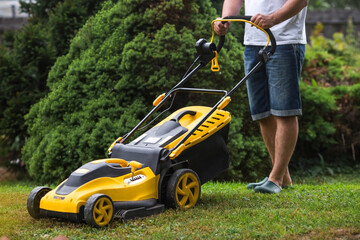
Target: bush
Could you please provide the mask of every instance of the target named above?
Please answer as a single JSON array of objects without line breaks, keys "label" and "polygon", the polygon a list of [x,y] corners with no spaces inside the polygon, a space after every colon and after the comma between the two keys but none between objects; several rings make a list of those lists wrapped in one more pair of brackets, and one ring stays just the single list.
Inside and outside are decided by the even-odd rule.
[{"label": "bush", "polygon": [[296,160],[292,162],[293,168],[301,171],[316,166],[317,169],[330,173],[326,167],[331,166],[335,169],[346,166],[354,167],[359,157],[360,131],[358,125],[360,103],[359,99],[360,75],[360,51],[356,42],[353,41],[351,22],[349,22],[348,34],[345,38],[341,33],[335,33],[333,39],[326,39],[321,35],[322,25],[318,25],[311,38],[311,45],[307,46],[304,66],[303,77],[304,81],[301,85],[303,108],[303,115],[300,119],[300,126],[299,139],[296,151],[294,155]]},{"label": "bush", "polygon": [[[211,35],[210,21],[216,17],[216,12],[207,1],[160,1],[156,3],[142,0],[121,1],[116,4],[108,1],[97,15],[89,19],[72,41],[68,54],[59,58],[49,74],[48,83],[50,90],[49,95],[32,107],[26,118],[30,136],[23,150],[23,154],[30,176],[39,181],[57,181],[66,177],[75,169],[84,163],[97,158],[104,158],[109,145],[113,140],[129,131],[150,110],[152,102],[157,95],[168,90],[177,83],[188,67],[195,55],[194,45],[197,39]],[[243,121],[243,116],[248,113],[246,94],[244,88],[233,96],[233,102],[229,108],[233,115],[230,137],[231,160],[235,173],[240,177],[257,168],[256,164],[251,165],[243,164],[247,161],[258,161],[264,157],[264,146],[259,143],[259,139],[253,138],[253,132],[258,132],[258,128],[245,128],[249,123]],[[211,73],[208,67],[200,71],[185,85],[203,88],[228,89],[240,80],[243,69],[242,45],[232,36],[228,34],[226,43],[219,60],[222,69],[221,73]],[[250,166],[245,169],[240,169],[241,165]],[[196,96],[190,102],[200,98]],[[244,148],[249,148],[245,155]]]},{"label": "bush", "polygon": [[349,24],[348,33],[346,37],[341,33],[335,33],[332,39],[327,39],[322,36],[323,24],[318,24],[310,38],[311,42],[311,45],[307,45],[304,67],[303,77],[305,82],[311,84],[316,81],[317,85],[327,87],[341,85],[351,85],[359,82],[360,76],[360,51],[355,40],[355,37],[352,32],[352,25],[350,20]]},{"label": "bush", "polygon": [[336,131],[334,124],[334,116],[333,114],[337,108],[335,96],[331,94],[330,88],[322,88],[301,83],[301,91],[303,96],[302,100],[303,102],[303,115],[300,119],[299,138],[300,140],[298,146],[302,156],[311,157],[327,149],[336,143],[333,136]]},{"label": "bush", "polygon": [[39,101],[42,97],[46,95],[48,90],[46,81],[50,70],[55,61],[57,56],[67,53],[70,40],[74,35],[76,30],[81,27],[90,14],[91,16],[101,1],[69,0],[62,1],[56,0],[38,0],[35,2],[27,2],[21,1],[22,10],[31,16],[26,24],[17,33],[7,32],[3,37],[3,41],[4,46],[0,46],[0,87],[0,101],[1,105],[0,120],[0,135],[4,140],[0,146],[5,153],[9,149],[11,150],[4,155],[13,155],[17,158],[20,157],[20,152],[28,135],[25,123],[24,116],[29,112],[30,106]]},{"label": "bush", "polygon": [[298,142],[294,156],[295,159],[291,163],[292,168],[300,173],[313,171],[312,175],[319,170],[323,173],[331,174],[334,169],[344,169],[356,166],[360,155],[359,148],[360,142],[358,120],[360,116],[360,96],[359,92],[360,86],[360,82],[351,86],[339,86],[326,88],[317,86],[313,86],[302,83],[301,86],[303,105],[303,116],[299,118],[300,129]]},{"label": "bush", "polygon": [[[151,108],[152,101],[159,94],[167,91],[178,81],[190,64],[195,55],[194,45],[197,39],[210,35],[210,21],[216,17],[216,12],[208,2],[196,0],[183,2],[178,0],[152,2],[141,0],[128,0],[117,3],[107,1],[100,12],[89,19],[72,40],[68,53],[58,58],[48,76],[47,85],[50,89],[49,94],[38,103],[33,106],[26,118],[30,136],[23,150],[23,157],[30,175],[38,181],[51,182],[63,179],[72,171],[84,163],[97,158],[104,158],[109,144],[117,137],[123,135],[136,125]],[[359,75],[359,59],[352,51],[350,41],[340,35],[335,35],[333,40],[323,39],[320,34],[312,36],[312,46],[307,46],[307,50],[303,75],[304,81],[301,85],[304,109],[304,116],[300,118],[300,129],[298,145],[294,156],[298,159],[291,164],[305,170],[309,160],[317,159],[322,166],[326,162],[334,162],[358,156],[358,127],[356,123],[359,107],[358,85]],[[258,179],[268,173],[271,164],[256,123],[251,122],[245,89],[243,86],[232,98],[232,102],[228,108],[233,117],[230,129],[228,146],[230,152],[231,168],[228,177],[246,180]],[[243,72],[243,49],[239,41],[233,36],[242,31],[239,27],[233,35],[227,35],[227,41],[219,57],[221,73],[211,73],[208,67],[197,73],[187,85],[203,88],[230,89],[240,79]],[[197,95],[192,97],[180,97],[177,101],[179,105],[198,103],[209,104]],[[64,5],[59,11],[70,12]],[[54,20],[59,18],[54,10]]]},{"label": "bush", "polygon": [[13,145],[16,141],[18,146],[14,151],[19,152],[25,141],[27,134],[23,116],[28,113],[29,107],[45,94],[46,90],[46,83],[47,73],[50,68],[49,63],[54,62],[55,56],[53,49],[49,43],[47,34],[40,25],[29,24],[23,28],[20,32],[16,34],[14,42],[14,49],[10,51],[4,48],[1,49],[0,59],[1,77],[0,86],[1,84],[0,93],[1,108],[0,121],[0,134],[6,136],[9,145]]},{"label": "bush", "polygon": [[353,166],[357,164],[360,154],[360,127],[358,123],[360,116],[360,82],[351,86],[338,86],[333,88],[332,92],[337,98],[337,103],[338,109],[336,113],[338,117],[335,122],[336,130],[337,128],[336,137],[339,144],[336,149],[330,149],[332,154],[345,155],[349,161],[349,165]]}]

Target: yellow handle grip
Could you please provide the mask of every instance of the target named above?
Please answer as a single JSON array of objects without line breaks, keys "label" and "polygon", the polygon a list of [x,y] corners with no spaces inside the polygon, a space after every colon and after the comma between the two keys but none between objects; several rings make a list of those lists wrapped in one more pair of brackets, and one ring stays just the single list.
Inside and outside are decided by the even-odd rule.
[{"label": "yellow handle grip", "polygon": [[217,109],[220,110],[224,109],[230,102],[231,100],[230,96],[228,96],[218,105]]},{"label": "yellow handle grip", "polygon": [[127,167],[129,165],[127,161],[122,159],[117,159],[118,158],[114,159],[108,159],[104,162],[109,163],[116,163],[121,165],[121,167]]},{"label": "yellow handle grip", "polygon": [[120,143],[122,139],[122,137],[120,137],[116,139],[110,146],[108,150],[108,152],[111,152],[112,148],[114,147],[116,143]]},{"label": "yellow handle grip", "polygon": [[182,144],[169,155],[170,159],[174,159],[179,155],[180,155],[181,152],[185,149],[185,145],[183,144]]},{"label": "yellow handle grip", "polygon": [[165,97],[165,93],[162,94],[156,98],[153,102],[153,106],[157,106],[164,98]]}]

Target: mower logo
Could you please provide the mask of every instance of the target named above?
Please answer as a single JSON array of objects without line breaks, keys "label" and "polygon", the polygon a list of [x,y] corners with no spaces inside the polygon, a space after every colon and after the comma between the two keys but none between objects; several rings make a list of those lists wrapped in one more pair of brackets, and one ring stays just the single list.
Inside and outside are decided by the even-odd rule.
[{"label": "mower logo", "polygon": [[140,174],[135,176],[134,177],[125,179],[124,181],[125,183],[130,185],[131,184],[137,183],[141,182],[146,179],[146,176],[144,175]]},{"label": "mower logo", "polygon": [[64,200],[65,198],[66,197],[54,196],[54,199],[59,200]]}]

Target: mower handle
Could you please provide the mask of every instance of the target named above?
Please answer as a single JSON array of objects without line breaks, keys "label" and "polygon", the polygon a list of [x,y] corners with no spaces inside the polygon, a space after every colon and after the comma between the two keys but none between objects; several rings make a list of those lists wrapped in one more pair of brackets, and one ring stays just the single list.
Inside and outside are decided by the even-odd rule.
[{"label": "mower handle", "polygon": [[[223,23],[223,24],[227,22],[226,20],[228,19],[231,20],[244,20],[250,22],[251,22],[251,20],[252,16],[227,16],[219,20]],[[270,29],[263,29],[268,35],[270,39],[271,45],[270,53],[272,56],[276,49],[276,41],[274,36]],[[217,45],[217,52],[219,53],[225,41],[225,35],[221,36],[220,37],[219,42]]]},{"label": "mower handle", "polygon": [[172,119],[170,120],[172,120],[179,123],[180,119],[186,115],[188,114],[192,116],[193,116],[198,112],[190,110],[186,110],[181,112]]},{"label": "mower handle", "polygon": [[[190,72],[186,72],[184,76],[178,84],[177,84],[167,93],[162,98],[150,112],[128,133],[122,138],[119,138],[119,143],[123,143],[148,120],[151,115],[155,112],[162,106],[163,102],[171,96],[177,90],[196,72],[214,58],[213,53],[215,47],[212,43],[214,36],[214,30],[211,42],[206,45],[209,48],[203,48],[201,43],[207,43],[207,41],[198,40],[197,45],[198,45],[197,49],[200,53],[199,57],[197,58],[191,66],[188,71],[192,68],[193,64],[199,60],[200,60],[200,64],[193,68]],[[269,56],[270,56],[275,52],[276,48],[276,41],[270,29],[262,29],[257,26],[261,30],[267,33],[271,43],[271,48],[269,52],[265,51],[265,46],[262,52],[261,50],[258,55],[262,55],[260,59],[265,59],[265,61],[260,61],[231,91],[225,94],[224,98],[233,94],[247,78],[261,66],[265,63]],[[235,20],[242,20],[256,26],[255,24],[251,23],[252,16],[228,16],[221,19],[215,20],[212,22],[217,21],[225,22]],[[196,129],[195,128],[183,138],[169,153],[169,154],[175,149],[179,147]],[[221,36],[218,45],[217,43],[216,51],[219,53],[225,41],[225,36]],[[194,89],[197,91],[201,91],[207,93],[215,93],[219,91],[208,90]],[[205,119],[210,116],[213,111],[215,111],[215,107],[203,118]],[[216,107],[224,100],[222,99],[217,103]],[[200,58],[203,53],[204,58],[203,60]],[[210,55],[208,49],[212,50]],[[176,120],[178,120],[185,115],[183,115]],[[193,115],[190,113],[185,113],[188,114]]]}]

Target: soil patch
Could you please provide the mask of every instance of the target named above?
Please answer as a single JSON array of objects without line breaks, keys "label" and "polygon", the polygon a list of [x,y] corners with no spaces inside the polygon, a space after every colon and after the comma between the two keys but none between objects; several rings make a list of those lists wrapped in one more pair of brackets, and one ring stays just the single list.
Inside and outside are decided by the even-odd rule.
[{"label": "soil patch", "polygon": [[17,179],[17,177],[15,173],[11,171],[4,167],[0,167],[0,182],[3,181],[13,181]]},{"label": "soil patch", "polygon": [[312,240],[316,239],[321,240],[325,240],[329,239],[333,240],[360,240],[360,230],[342,228],[340,229],[332,229],[329,231],[322,231],[318,232],[316,231],[312,231],[304,235],[298,236],[300,235],[293,235],[286,239]]}]

